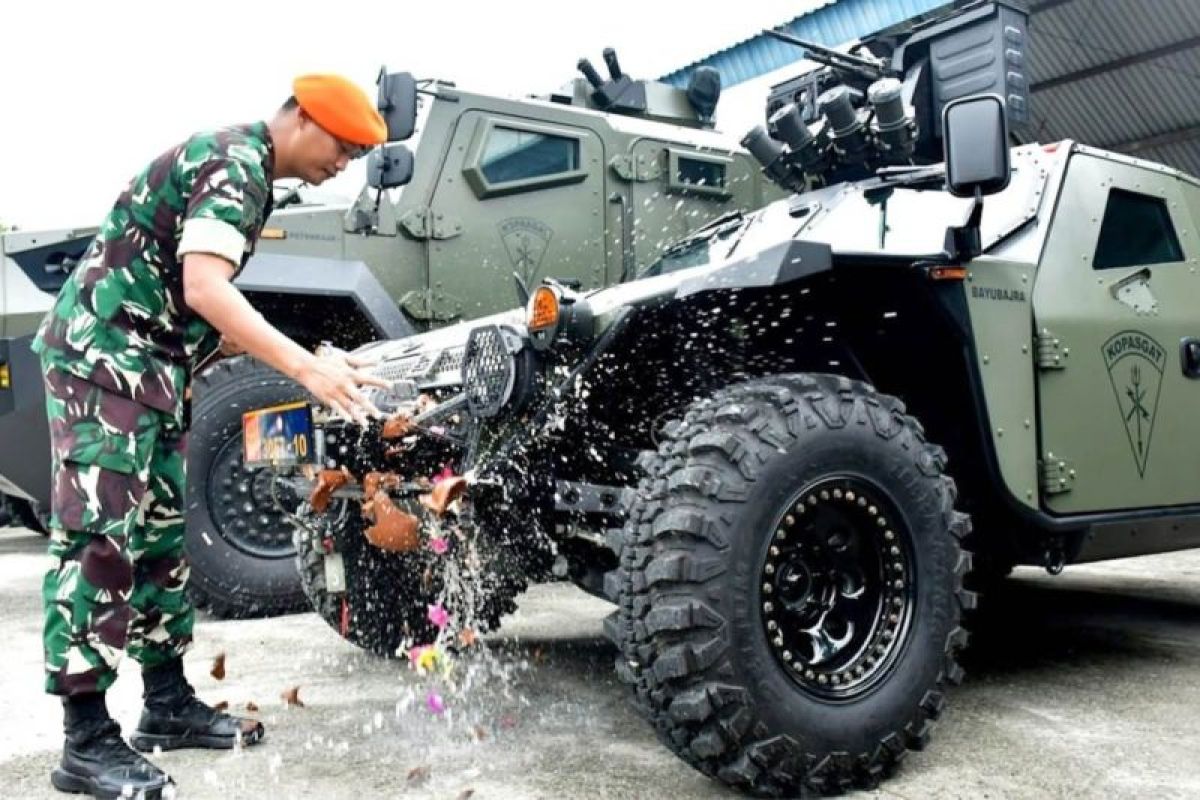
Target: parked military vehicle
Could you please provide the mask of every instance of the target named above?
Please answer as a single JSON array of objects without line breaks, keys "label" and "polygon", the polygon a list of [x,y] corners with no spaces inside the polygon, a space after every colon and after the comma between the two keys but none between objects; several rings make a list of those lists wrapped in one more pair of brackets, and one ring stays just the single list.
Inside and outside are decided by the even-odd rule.
[{"label": "parked military vehicle", "polygon": [[[478,576],[478,589],[452,612],[494,626],[526,582],[564,576],[617,604],[605,628],[620,650],[616,668],[666,745],[704,773],[755,794],[788,796],[872,786],[892,772],[908,750],[922,748],[962,672],[956,657],[968,641],[962,620],[988,582],[1018,563],[1059,571],[1068,564],[1200,546],[1200,429],[1191,410],[1200,399],[1199,276],[1200,181],[1173,169],[1073,143],[1008,147],[1007,123],[1022,116],[1024,13],[1003,3],[984,3],[919,27],[868,40],[859,52],[784,88],[768,130],[747,137],[769,176],[797,192],[759,211],[722,217],[672,246],[638,281],[591,292],[544,280],[523,309],[358,351],[382,359],[377,374],[397,380],[376,398],[393,416],[364,430],[308,406],[250,415],[247,430],[286,430],[270,454],[248,437],[246,447],[275,458],[276,480],[308,498],[294,515],[302,570],[313,604],[342,636],[381,655],[432,638],[426,604],[456,597],[441,590],[437,559],[455,558]],[[432,532],[453,545],[446,557],[421,544]],[[943,163],[923,163],[929,137],[940,143]],[[820,87],[808,114],[793,102]],[[410,365],[448,363],[455,369],[412,372]],[[896,168],[897,149],[913,163]]]},{"label": "parked military vehicle", "polygon": [[[549,276],[584,291],[619,282],[656,257],[670,241],[733,209],[754,209],[782,193],[763,179],[750,155],[711,127],[721,87],[714,73],[702,74],[686,91],[626,76],[612,51],[606,49],[607,79],[581,60],[582,77],[549,98],[508,99],[464,91],[447,82],[422,82],[418,92],[427,100],[415,153],[391,150],[389,173],[369,169],[373,177],[354,203],[311,205],[281,196],[251,262],[235,282],[264,316],[302,344],[352,347],[381,338],[394,338],[499,311],[518,301],[518,287]],[[241,411],[298,397],[297,386],[248,357],[216,362],[196,378],[189,451],[190,497],[187,542],[194,599],[217,614],[275,613],[307,606],[294,563],[291,528],[275,508],[266,474],[241,463]],[[49,464],[40,368],[28,345],[55,293],[96,232],[89,229],[7,234],[0,238],[4,267],[0,306],[0,389],[0,486],[30,522],[49,502]],[[452,364],[421,365],[434,373]],[[383,190],[406,183],[397,197]]]}]

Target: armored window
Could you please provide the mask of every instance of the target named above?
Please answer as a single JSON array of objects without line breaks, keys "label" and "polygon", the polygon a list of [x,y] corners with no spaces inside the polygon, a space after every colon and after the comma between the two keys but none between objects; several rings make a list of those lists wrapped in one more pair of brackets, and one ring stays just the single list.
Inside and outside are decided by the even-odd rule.
[{"label": "armored window", "polygon": [[708,162],[682,156],[679,160],[679,168],[676,178],[681,183],[696,186],[725,187],[725,164]]},{"label": "armored window", "polygon": [[728,199],[731,195],[727,187],[727,170],[731,160],[728,156],[716,153],[699,153],[672,148],[668,148],[668,167],[670,171],[668,183],[668,190],[676,193],[708,197],[714,199]]},{"label": "armored window", "polygon": [[1093,264],[1095,270],[1184,261],[1183,253],[1165,201],[1159,198],[1119,189],[1112,189],[1109,194]]},{"label": "armored window", "polygon": [[570,172],[579,169],[579,139],[564,137],[497,126],[493,128],[485,146],[480,165],[482,173],[491,184],[498,184]]},{"label": "armored window", "polygon": [[470,144],[463,170],[466,180],[480,199],[540,190],[584,181],[589,174],[583,165],[585,132],[568,126],[552,125],[508,119],[484,118],[479,122]]}]

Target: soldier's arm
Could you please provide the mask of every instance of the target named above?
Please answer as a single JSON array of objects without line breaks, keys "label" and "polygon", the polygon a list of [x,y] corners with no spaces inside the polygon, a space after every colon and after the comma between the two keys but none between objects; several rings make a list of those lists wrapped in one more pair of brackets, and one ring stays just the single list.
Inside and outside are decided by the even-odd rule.
[{"label": "soldier's arm", "polygon": [[187,252],[183,261],[184,298],[187,305],[224,336],[237,342],[251,355],[300,383],[319,400],[341,413],[363,424],[365,413],[379,413],[358,389],[360,385],[388,386],[385,382],[355,368],[360,365],[351,358],[335,357],[318,357],[308,352],[269,323],[230,282],[234,272],[233,264],[219,256],[201,252]]}]

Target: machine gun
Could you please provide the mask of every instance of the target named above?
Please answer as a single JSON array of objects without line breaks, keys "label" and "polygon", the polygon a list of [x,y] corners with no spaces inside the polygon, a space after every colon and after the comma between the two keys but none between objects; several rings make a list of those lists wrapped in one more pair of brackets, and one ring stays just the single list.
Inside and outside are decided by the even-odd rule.
[{"label": "machine gun", "polygon": [[935,163],[941,160],[941,109],[952,100],[970,94],[993,92],[1005,100],[1010,130],[1019,132],[1029,119],[1028,106],[1026,11],[1002,1],[972,3],[947,14],[903,23],[863,39],[849,53],[836,50],[772,29],[763,33],[804,49],[807,58],[821,65],[773,87],[767,101],[767,125],[754,127],[742,140],[771,180],[789,191],[800,192],[808,188],[869,177],[882,168]]}]

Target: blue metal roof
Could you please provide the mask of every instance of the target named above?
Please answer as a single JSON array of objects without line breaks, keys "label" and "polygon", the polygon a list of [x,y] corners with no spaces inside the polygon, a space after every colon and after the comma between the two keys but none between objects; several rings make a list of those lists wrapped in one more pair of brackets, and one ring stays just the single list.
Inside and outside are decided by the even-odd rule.
[{"label": "blue metal roof", "polygon": [[[947,4],[947,0],[835,0],[829,4],[801,15],[780,27],[786,33],[831,47],[837,46]],[[799,48],[763,34],[759,34],[663,76],[657,80],[685,89],[692,72],[699,66],[713,66],[719,71],[723,87],[729,87],[783,67],[802,58],[803,54]]]}]

